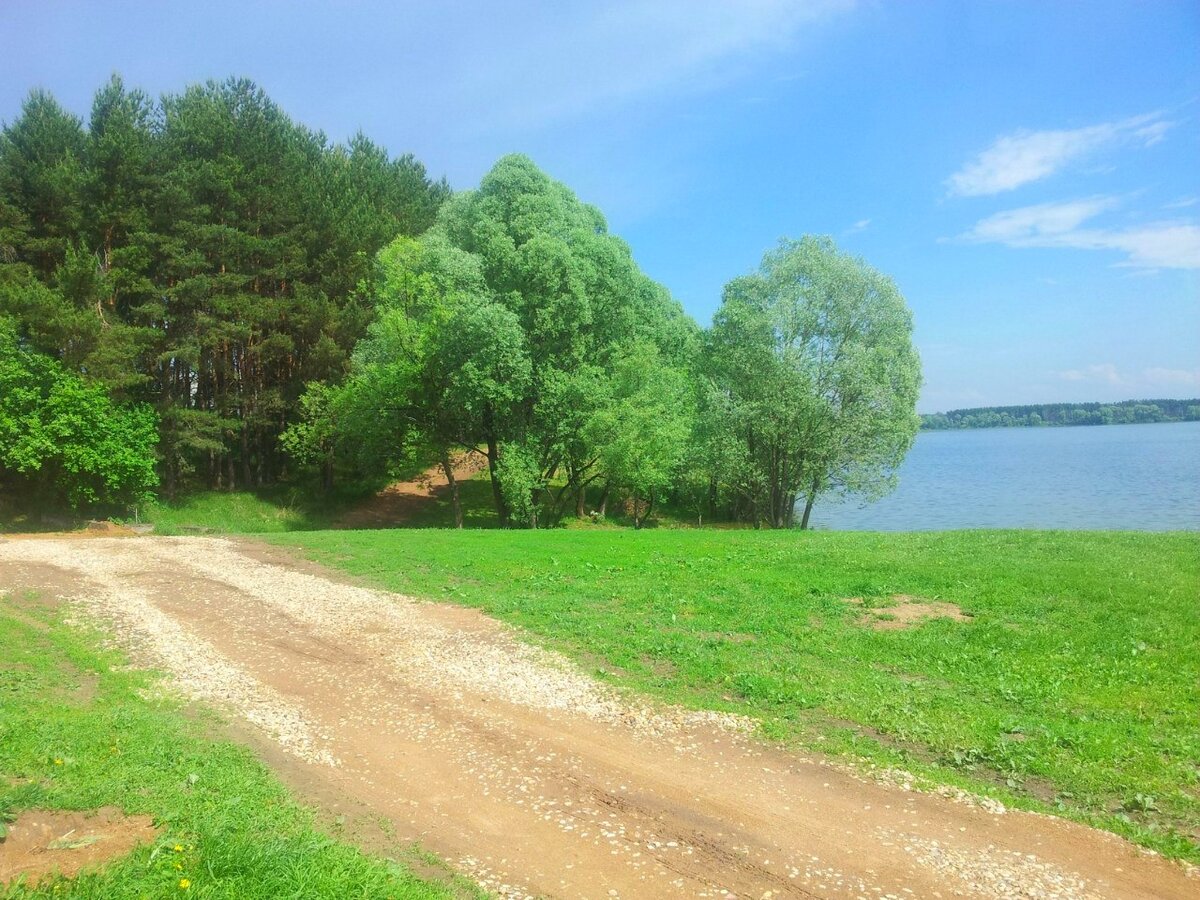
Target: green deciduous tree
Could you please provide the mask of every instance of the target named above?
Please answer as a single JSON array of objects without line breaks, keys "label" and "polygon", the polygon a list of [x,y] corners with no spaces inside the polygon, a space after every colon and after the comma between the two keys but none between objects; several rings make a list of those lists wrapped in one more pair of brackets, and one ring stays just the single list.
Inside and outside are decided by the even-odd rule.
[{"label": "green deciduous tree", "polygon": [[118,405],[111,400],[104,388],[65,370],[58,361],[20,345],[13,322],[0,317],[0,485],[6,498],[50,508],[65,502],[75,508],[130,505],[143,500],[156,485],[155,463],[156,423],[152,409],[145,405]]},{"label": "green deciduous tree", "polygon": [[629,492],[635,528],[639,528],[656,503],[678,480],[688,449],[694,422],[694,390],[684,371],[666,363],[655,345],[643,341],[617,362],[613,374],[612,401],[600,409],[588,424],[586,431],[591,443],[598,448],[599,459],[610,483]]},{"label": "green deciduous tree", "polygon": [[785,241],[765,255],[758,273],[729,282],[709,338],[708,361],[716,392],[708,408],[718,473],[742,514],[775,527],[792,526],[798,501],[805,503],[801,526],[806,527],[816,498],[829,492],[877,497],[894,487],[895,472],[910,447],[919,424],[915,405],[921,381],[919,358],[913,346],[911,314],[893,281],[858,259],[840,252],[829,238],[806,237],[798,241]]},{"label": "green deciduous tree", "polygon": [[[624,402],[613,384],[618,361],[647,345],[666,363],[675,364],[695,351],[697,329],[668,294],[639,271],[626,244],[608,232],[603,217],[523,157],[509,156],[498,162],[476,191],[463,192],[445,204],[433,228],[417,242],[397,242],[381,252],[374,287],[381,318],[356,355],[360,375],[409,410],[406,441],[426,440],[440,456],[447,447],[478,448],[487,456],[497,514],[505,524],[537,524],[543,507],[556,517],[567,494],[575,496],[581,515],[586,486],[607,476],[598,433],[588,424],[614,402]],[[551,501],[550,486],[556,479],[561,486]]]}]

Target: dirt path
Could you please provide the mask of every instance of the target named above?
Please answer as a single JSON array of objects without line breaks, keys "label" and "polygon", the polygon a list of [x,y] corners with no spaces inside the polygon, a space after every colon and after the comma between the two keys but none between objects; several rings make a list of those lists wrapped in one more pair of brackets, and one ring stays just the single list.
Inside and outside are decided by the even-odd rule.
[{"label": "dirt path", "polygon": [[399,839],[417,841],[503,896],[659,897],[1192,897],[1200,895],[1199,879],[1114,837],[1055,819],[996,809],[854,777],[831,764],[790,755],[760,744],[735,717],[639,707],[599,686],[562,660],[518,642],[512,631],[473,611],[362,589],[266,547],[206,538],[0,540],[0,586],[49,585],[112,623],[137,658],[175,672],[180,689],[228,709],[260,735],[257,742],[287,781],[328,808],[353,805],[389,819]]},{"label": "dirt path", "polygon": [[[403,525],[427,509],[448,491],[449,484],[442,466],[437,465],[428,469],[412,480],[395,482],[346,513],[336,524],[337,528],[358,529],[388,528]],[[486,459],[477,453],[463,453],[455,456],[452,463],[456,480],[463,481],[469,479],[487,466]]]}]

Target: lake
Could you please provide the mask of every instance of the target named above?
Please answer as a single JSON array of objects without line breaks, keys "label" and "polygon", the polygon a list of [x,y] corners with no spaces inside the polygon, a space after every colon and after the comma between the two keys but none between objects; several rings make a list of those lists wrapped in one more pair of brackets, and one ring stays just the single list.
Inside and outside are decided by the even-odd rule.
[{"label": "lake", "polygon": [[1200,530],[1200,422],[1084,427],[1011,428],[921,432],[900,471],[900,485],[894,493],[875,503],[819,501],[811,514],[813,527],[842,530],[935,530],[965,528],[1031,528],[1070,529]]}]

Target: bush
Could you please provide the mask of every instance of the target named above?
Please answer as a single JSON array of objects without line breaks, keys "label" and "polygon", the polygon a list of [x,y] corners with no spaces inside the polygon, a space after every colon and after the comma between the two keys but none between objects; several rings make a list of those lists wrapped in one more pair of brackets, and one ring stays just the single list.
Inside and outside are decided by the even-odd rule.
[{"label": "bush", "polygon": [[0,318],[0,486],[18,504],[73,508],[130,505],[148,498],[156,485],[155,456],[157,418],[151,408],[143,404],[119,406],[104,389],[65,369],[59,361],[23,347],[11,322]]}]

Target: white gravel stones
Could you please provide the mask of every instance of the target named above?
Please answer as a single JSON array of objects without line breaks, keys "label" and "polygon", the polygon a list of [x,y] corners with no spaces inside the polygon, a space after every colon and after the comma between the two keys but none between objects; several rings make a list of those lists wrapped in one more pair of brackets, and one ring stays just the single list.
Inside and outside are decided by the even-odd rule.
[{"label": "white gravel stones", "polygon": [[1040,859],[1036,855],[990,847],[978,852],[969,852],[914,834],[892,832],[886,829],[878,829],[879,834],[896,842],[908,853],[924,865],[957,880],[961,887],[975,894],[990,897],[1019,898],[1030,900],[1102,900],[1102,894],[1098,893],[1079,875],[1065,871]]},{"label": "white gravel stones", "polygon": [[111,623],[119,640],[174,676],[174,686],[184,695],[232,709],[276,739],[285,750],[311,763],[333,766],[337,762],[326,748],[324,736],[319,734],[300,709],[270,688],[232,664],[207,641],[156,608],[146,594],[124,583],[118,588],[114,584],[134,560],[113,548],[138,546],[132,542],[95,539],[72,546],[52,541],[12,541],[5,544],[4,555],[6,559],[53,565],[80,572],[86,586],[75,596],[64,598],[81,604],[99,619]]}]

